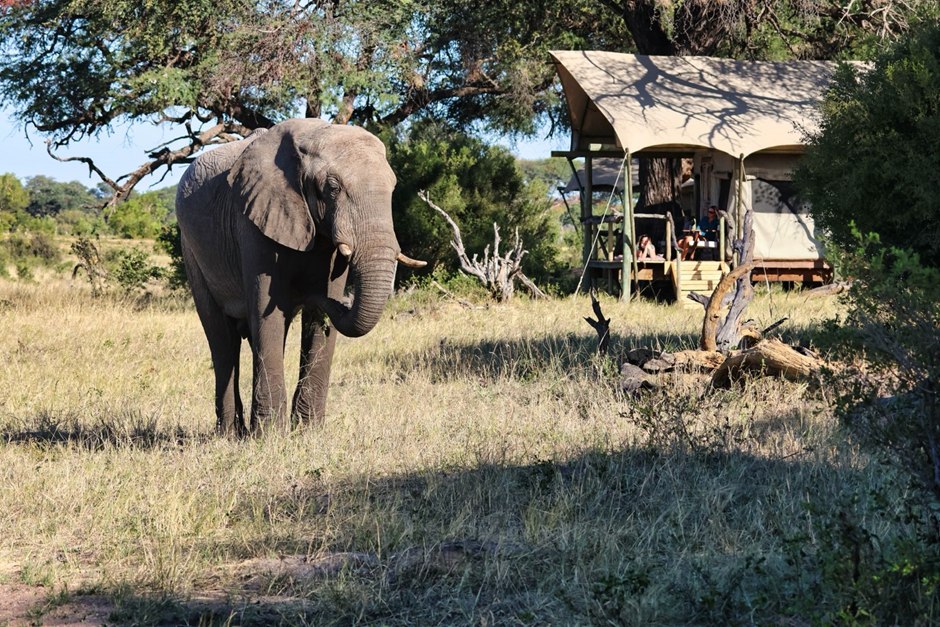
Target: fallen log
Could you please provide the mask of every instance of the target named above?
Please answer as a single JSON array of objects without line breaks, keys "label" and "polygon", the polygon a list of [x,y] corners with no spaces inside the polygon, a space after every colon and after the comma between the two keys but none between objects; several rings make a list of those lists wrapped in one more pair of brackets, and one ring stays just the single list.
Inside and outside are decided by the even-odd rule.
[{"label": "fallen log", "polygon": [[659,379],[648,374],[642,369],[628,362],[623,364],[622,363],[619,383],[619,387],[625,394],[634,394],[644,389],[655,389],[660,387]]},{"label": "fallen log", "polygon": [[822,297],[826,297],[842,293],[848,290],[851,286],[851,282],[836,282],[809,290],[805,294],[806,299]]},{"label": "fallen log", "polygon": [[780,376],[793,381],[799,381],[814,375],[819,371],[821,364],[818,359],[801,353],[792,347],[775,338],[763,340],[753,347],[730,356],[716,369],[712,376],[712,386],[717,387],[727,387],[746,373],[751,372],[774,376]]},{"label": "fallen log", "polygon": [[675,368],[708,370],[711,371],[720,367],[725,362],[725,355],[716,351],[684,350],[672,354],[675,361]]},{"label": "fallen log", "polygon": [[[723,277],[714,291],[707,306],[703,322],[703,327],[700,346],[703,351],[717,351],[716,333],[721,319],[720,313],[722,301],[725,295],[739,278],[746,277],[755,266],[754,262],[739,266]],[[736,324],[736,320],[732,320],[732,316],[730,312],[725,320],[725,325],[732,323]]]}]

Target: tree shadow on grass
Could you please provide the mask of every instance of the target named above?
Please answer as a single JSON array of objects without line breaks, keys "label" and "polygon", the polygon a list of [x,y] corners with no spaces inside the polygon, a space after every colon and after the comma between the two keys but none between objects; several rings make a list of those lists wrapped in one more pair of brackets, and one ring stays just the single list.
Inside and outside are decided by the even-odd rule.
[{"label": "tree shadow on grass", "polygon": [[0,443],[15,444],[29,444],[41,446],[69,446],[90,451],[98,451],[110,448],[145,450],[163,450],[207,441],[213,436],[208,433],[198,433],[187,430],[180,426],[166,428],[160,425],[158,417],[137,411],[124,411],[108,418],[100,417],[90,422],[71,412],[40,411],[35,415],[16,420],[10,420],[0,428]]},{"label": "tree shadow on grass", "polygon": [[[434,470],[324,486],[317,477],[285,490],[243,495],[231,517],[263,516],[261,527],[289,520],[294,528],[330,529],[316,538],[299,532],[265,538],[261,556],[242,540],[228,544],[209,539],[192,550],[209,550],[239,562],[225,598],[211,601],[179,597],[154,616],[154,624],[240,624],[244,625],[373,624],[722,624],[770,622],[840,609],[853,590],[833,587],[844,574],[835,564],[851,564],[853,526],[839,527],[842,519],[881,516],[855,496],[892,487],[883,476],[808,453],[800,458],[770,459],[709,442],[693,450],[677,441],[671,448],[630,447],[614,451],[586,451],[567,457],[514,465],[493,461],[458,470]],[[135,612],[151,607],[156,596],[127,594],[122,622],[134,622]],[[807,529],[824,529],[830,524],[842,542],[827,547],[807,536]],[[863,570],[874,557],[875,538],[859,544]],[[763,422],[772,427],[799,422],[798,415],[772,415]],[[820,558],[833,572],[820,571]]]},{"label": "tree shadow on grass", "polygon": [[[389,373],[388,377],[403,377],[411,372],[430,374],[432,382],[443,382],[469,377],[479,380],[491,380],[511,378],[527,380],[545,373],[567,374],[590,368],[595,363],[598,340],[597,335],[569,333],[507,340],[455,341],[443,338],[433,345],[411,350],[394,351],[383,356],[383,371]],[[672,351],[696,348],[699,340],[697,333],[678,333],[624,335],[612,334],[609,353],[609,358],[618,364],[626,361],[627,353],[634,348],[650,348],[655,350]],[[375,359],[374,354],[360,359]]]}]

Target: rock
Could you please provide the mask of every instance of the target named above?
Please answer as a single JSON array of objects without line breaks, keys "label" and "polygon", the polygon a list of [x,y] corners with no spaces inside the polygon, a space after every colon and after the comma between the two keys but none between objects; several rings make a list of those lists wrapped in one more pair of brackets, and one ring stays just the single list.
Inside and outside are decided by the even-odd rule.
[{"label": "rock", "polygon": [[619,386],[621,390],[628,394],[633,394],[642,389],[653,389],[659,387],[659,384],[640,368],[630,363],[624,363],[621,368],[621,376]]},{"label": "rock", "polygon": [[642,367],[645,363],[654,357],[654,353],[651,349],[645,348],[636,348],[629,351],[627,355],[627,361],[631,364]]}]

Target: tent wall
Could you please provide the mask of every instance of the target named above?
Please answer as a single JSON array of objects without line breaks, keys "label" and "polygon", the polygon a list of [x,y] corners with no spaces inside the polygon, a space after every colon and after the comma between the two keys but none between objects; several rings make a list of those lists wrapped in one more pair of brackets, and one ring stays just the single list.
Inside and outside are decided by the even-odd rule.
[{"label": "tent wall", "polygon": [[[759,153],[745,159],[745,181],[743,185],[741,211],[752,209],[754,213],[755,245],[755,259],[790,261],[805,261],[822,259],[824,252],[823,246],[815,236],[815,227],[807,203],[797,201],[792,183],[792,172],[799,158],[796,154]],[[721,152],[702,151],[695,154],[694,169],[699,181],[701,205],[692,212],[697,221],[701,219],[707,206],[713,204],[728,212],[733,233],[738,221],[738,160]]]},{"label": "tent wall", "polygon": [[824,254],[823,246],[815,236],[815,227],[808,210],[808,203],[796,201],[792,183],[788,180],[771,180],[756,178],[748,182],[753,200],[755,240],[755,258],[792,261],[821,259]]}]

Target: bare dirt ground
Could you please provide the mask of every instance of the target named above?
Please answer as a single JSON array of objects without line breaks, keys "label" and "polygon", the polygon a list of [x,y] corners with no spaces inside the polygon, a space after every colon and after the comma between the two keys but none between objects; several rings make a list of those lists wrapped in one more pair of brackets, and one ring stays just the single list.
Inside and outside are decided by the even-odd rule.
[{"label": "bare dirt ground", "polygon": [[65,597],[50,596],[49,591],[42,587],[32,587],[21,584],[0,584],[0,624],[9,627],[21,627],[39,625],[50,627],[66,627],[108,624],[110,616],[114,609],[113,603],[104,596],[95,594],[85,595],[69,595]]}]

